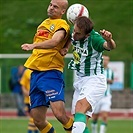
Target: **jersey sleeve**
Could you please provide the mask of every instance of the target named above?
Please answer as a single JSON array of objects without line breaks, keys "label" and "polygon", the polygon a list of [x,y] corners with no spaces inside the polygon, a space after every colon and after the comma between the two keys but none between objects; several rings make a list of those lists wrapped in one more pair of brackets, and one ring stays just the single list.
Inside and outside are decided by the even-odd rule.
[{"label": "jersey sleeve", "polygon": [[105,50],[103,46],[103,45],[105,41],[102,37],[98,32],[95,32],[95,35],[94,33],[92,41],[93,47],[96,51],[101,52]]},{"label": "jersey sleeve", "polygon": [[70,27],[67,23],[66,21],[62,20],[60,21],[59,21],[58,25],[56,27],[55,31],[59,31],[57,30],[64,29],[66,31],[66,35],[67,37],[70,32]]}]

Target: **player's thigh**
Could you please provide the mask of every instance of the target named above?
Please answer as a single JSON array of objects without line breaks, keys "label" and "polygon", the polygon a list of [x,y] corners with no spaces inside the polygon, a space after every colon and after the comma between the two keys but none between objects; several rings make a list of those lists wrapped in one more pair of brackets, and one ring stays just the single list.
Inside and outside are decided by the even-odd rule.
[{"label": "player's thigh", "polygon": [[72,100],[72,104],[71,113],[74,114],[75,114],[75,108],[79,95],[80,91],[79,91],[76,89],[75,89]]},{"label": "player's thigh", "polygon": [[75,111],[78,112],[85,113],[92,108],[90,104],[87,100],[88,99],[84,98],[82,99],[77,101],[76,106],[76,107]]}]

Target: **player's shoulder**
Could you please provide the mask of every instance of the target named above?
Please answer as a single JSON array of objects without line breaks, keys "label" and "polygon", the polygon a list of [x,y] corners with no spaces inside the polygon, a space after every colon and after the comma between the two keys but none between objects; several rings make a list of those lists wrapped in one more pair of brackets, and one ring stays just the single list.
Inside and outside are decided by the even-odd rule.
[{"label": "player's shoulder", "polygon": [[49,18],[44,21],[50,21],[52,23],[59,23],[68,24],[66,20],[62,19],[51,19]]},{"label": "player's shoulder", "polygon": [[[93,29],[90,34],[90,37],[93,42],[97,42],[100,44],[103,44],[105,42],[105,38],[104,40],[103,37],[99,34],[101,33],[99,33]],[[94,43],[94,44],[95,44],[96,43]]]},{"label": "player's shoulder", "polygon": [[90,34],[90,36],[93,36],[91,37],[96,36],[101,36],[98,32],[93,29]]},{"label": "player's shoulder", "polygon": [[65,24],[63,25],[68,25],[69,27],[69,25],[66,20],[62,19],[58,19],[58,21],[57,19],[58,23]]},{"label": "player's shoulder", "polygon": [[49,25],[55,23],[56,24],[57,23],[61,23],[68,24],[66,20],[62,19],[52,19],[48,18],[44,20],[40,23],[43,24],[48,24]]},{"label": "player's shoulder", "polygon": [[59,29],[62,28],[68,31],[70,31],[70,27],[66,20],[62,19],[57,19],[56,27],[57,26],[56,28],[58,29],[59,27]]}]

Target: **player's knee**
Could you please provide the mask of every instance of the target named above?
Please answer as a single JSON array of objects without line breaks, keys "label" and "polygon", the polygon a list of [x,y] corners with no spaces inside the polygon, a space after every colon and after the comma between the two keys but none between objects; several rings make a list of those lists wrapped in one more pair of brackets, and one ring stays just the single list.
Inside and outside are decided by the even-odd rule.
[{"label": "player's knee", "polygon": [[86,99],[86,98],[83,99],[78,101],[76,105],[75,111],[78,112],[86,113],[88,110],[92,109],[91,105],[90,104]]},{"label": "player's knee", "polygon": [[41,126],[43,122],[41,121],[34,120],[34,124],[38,127],[40,127]]},{"label": "player's knee", "polygon": [[39,120],[34,120],[34,123],[39,130],[42,130],[47,124],[47,122],[41,119]]}]

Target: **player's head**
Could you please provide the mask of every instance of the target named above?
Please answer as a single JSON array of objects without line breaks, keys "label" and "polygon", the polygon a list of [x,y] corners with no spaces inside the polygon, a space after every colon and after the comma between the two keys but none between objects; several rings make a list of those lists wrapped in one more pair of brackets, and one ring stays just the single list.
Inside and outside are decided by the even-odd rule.
[{"label": "player's head", "polygon": [[79,40],[83,40],[89,36],[91,31],[92,31],[93,27],[93,25],[92,21],[88,18],[84,16],[80,16],[82,17],[79,17],[75,20],[73,34],[73,39],[78,41]]},{"label": "player's head", "polygon": [[107,68],[110,60],[110,57],[105,55],[103,55],[103,64],[104,68]]},{"label": "player's head", "polygon": [[49,5],[47,10],[48,14],[49,17],[53,19],[58,19],[62,18],[62,15],[65,14],[66,11],[68,6],[68,1],[66,0],[51,0],[50,4]]}]

